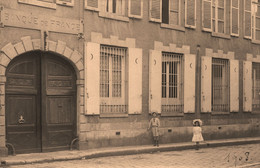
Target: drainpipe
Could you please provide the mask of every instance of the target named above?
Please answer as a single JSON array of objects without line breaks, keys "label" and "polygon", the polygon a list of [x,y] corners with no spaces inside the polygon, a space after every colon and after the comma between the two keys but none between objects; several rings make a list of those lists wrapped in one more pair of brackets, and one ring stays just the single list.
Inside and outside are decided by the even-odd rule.
[{"label": "drainpipe", "polygon": [[196,78],[195,83],[196,87],[195,96],[196,94],[195,99],[195,118],[199,119],[200,118],[201,108],[201,69],[200,52],[200,46],[198,43],[196,51]]}]

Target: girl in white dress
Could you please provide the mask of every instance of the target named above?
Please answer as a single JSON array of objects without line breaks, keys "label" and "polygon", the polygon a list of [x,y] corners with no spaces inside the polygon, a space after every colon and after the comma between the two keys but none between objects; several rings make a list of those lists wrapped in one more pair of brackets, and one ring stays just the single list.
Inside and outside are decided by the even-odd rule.
[{"label": "girl in white dress", "polygon": [[202,121],[198,119],[194,120],[193,121],[193,127],[194,125],[193,130],[193,135],[192,142],[195,142],[196,144],[196,148],[194,149],[199,150],[199,142],[205,141],[204,140],[202,136],[202,128],[201,130]]}]

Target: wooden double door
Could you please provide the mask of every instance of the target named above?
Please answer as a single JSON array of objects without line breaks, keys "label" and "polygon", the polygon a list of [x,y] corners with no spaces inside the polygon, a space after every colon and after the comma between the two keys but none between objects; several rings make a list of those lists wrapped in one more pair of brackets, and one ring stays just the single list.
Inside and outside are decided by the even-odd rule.
[{"label": "wooden double door", "polygon": [[14,146],[17,153],[43,152],[68,149],[71,142],[76,136],[76,79],[74,69],[67,61],[60,57],[47,52],[32,52],[16,57],[7,68],[6,74],[7,78],[6,85],[6,135],[7,143],[10,143]]}]

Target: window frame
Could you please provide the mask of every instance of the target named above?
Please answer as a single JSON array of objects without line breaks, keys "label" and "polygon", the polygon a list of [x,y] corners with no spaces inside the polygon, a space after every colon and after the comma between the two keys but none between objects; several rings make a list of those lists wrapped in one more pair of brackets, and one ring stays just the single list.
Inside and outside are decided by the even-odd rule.
[{"label": "window frame", "polygon": [[[162,66],[162,70],[161,75],[162,76],[161,81],[161,103],[162,115],[165,115],[162,113],[180,113],[178,112],[184,113],[184,54],[180,53],[166,52],[162,51],[161,58],[162,56],[161,62]],[[176,96],[170,97],[170,75],[178,75],[177,76],[177,87]],[[163,106],[181,106],[181,111],[163,111]],[[170,63],[174,63],[173,64],[177,63],[177,74],[171,73],[173,74],[170,74]],[[166,75],[165,81],[165,85],[163,85],[164,81],[163,75]],[[163,72],[164,63],[166,66],[165,65],[166,72]],[[167,97],[164,97],[163,90],[164,86],[165,88],[165,96]],[[174,90],[174,80],[173,83],[173,87],[172,87]]]},{"label": "window frame", "polygon": [[[257,75],[259,79],[260,74],[260,62],[252,62],[252,112],[256,113],[260,113],[260,107],[257,109],[254,108],[254,104],[258,104],[253,102],[258,100],[259,102],[260,100],[260,89],[259,90],[258,95],[259,97],[258,99],[253,98],[258,94],[255,91],[255,87],[256,89],[255,85],[257,84],[253,84],[257,81],[254,81],[258,78],[256,77]],[[255,70],[255,66],[258,66],[257,69],[258,67],[258,71],[259,73],[255,73],[257,72],[253,70]],[[257,88],[259,88],[260,88],[260,83],[259,81],[259,84]]]},{"label": "window frame", "polygon": [[[227,17],[226,14],[227,7],[226,4],[226,0],[222,0],[224,1],[224,7],[221,7],[217,4],[219,4],[218,1],[220,0],[215,0],[215,5],[213,1],[213,0],[212,1],[211,5],[212,11],[211,19],[212,25],[212,32],[214,33],[221,34],[225,34],[227,33],[226,26],[227,23],[225,22],[227,22],[226,17]],[[220,20],[218,17],[219,11],[219,9],[223,9],[224,11],[224,20]],[[222,33],[223,32],[218,32],[218,26],[220,21],[223,22],[224,26],[223,24],[223,28],[224,32]],[[213,24],[213,20],[215,20],[215,24]],[[215,18],[212,17],[215,16]],[[213,9],[214,6],[214,11]]]},{"label": "window frame", "polygon": [[[99,95],[100,99],[100,105],[111,105],[111,106],[115,105],[122,106],[126,105],[127,107],[128,97],[127,89],[128,87],[127,83],[128,79],[128,73],[127,75],[128,69],[128,63],[127,65],[128,57],[128,48],[126,47],[113,46],[109,45],[105,45],[101,44],[100,47],[100,64],[99,68],[100,72],[99,83],[100,91]],[[108,74],[109,84],[108,82],[109,88],[108,92],[109,96],[108,97],[104,96],[101,96],[102,88],[101,90],[102,84],[102,72],[101,74],[102,68],[101,70],[102,62],[102,47],[107,47],[110,51],[113,47],[115,50],[120,48],[120,49],[124,50],[125,54],[125,56],[122,56],[121,59],[121,96],[119,97],[114,97],[113,94],[113,63],[111,55],[111,53],[106,53],[108,56]]]},{"label": "window frame", "polygon": [[[211,88],[212,91],[211,96],[211,109],[212,113],[229,113],[230,111],[230,61],[229,59],[221,58],[212,58],[212,70],[211,81],[212,81]],[[227,104],[228,106],[226,110],[219,110],[221,111],[214,110],[214,101],[217,101],[214,98],[214,93],[215,87],[214,89],[215,84],[214,80],[217,80],[214,77],[216,76],[212,75],[216,72],[215,68],[213,68],[219,62],[217,61],[221,61],[224,62],[224,66],[227,66],[222,68],[221,73],[220,81],[222,82],[221,86],[222,86],[224,81],[227,85],[225,89],[229,89],[227,90],[225,90],[221,89],[221,98],[223,101],[223,97],[223,96],[227,96],[224,99],[226,99],[225,103],[226,102],[228,102]],[[223,77],[223,74],[227,76],[225,77]],[[225,92],[226,94],[226,95],[224,94]],[[224,68],[225,70],[222,69]],[[215,61],[217,62],[214,62]],[[223,72],[224,71],[226,72]]]}]

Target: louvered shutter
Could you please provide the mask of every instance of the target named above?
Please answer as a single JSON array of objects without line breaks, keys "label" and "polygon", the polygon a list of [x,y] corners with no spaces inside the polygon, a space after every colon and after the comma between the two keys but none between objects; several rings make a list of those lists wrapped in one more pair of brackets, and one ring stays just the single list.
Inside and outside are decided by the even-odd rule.
[{"label": "louvered shutter", "polygon": [[239,32],[239,0],[231,0],[231,34],[234,35],[238,36]]},{"label": "louvered shutter", "polygon": [[252,22],[251,11],[251,0],[244,0],[244,36],[248,38],[251,38],[252,37],[252,33],[250,32],[252,32],[251,28],[252,24],[251,26]]},{"label": "louvered shutter", "polygon": [[211,0],[202,0],[202,24],[203,30],[208,31],[210,31],[211,33],[212,29],[212,11],[211,13],[212,9]]},{"label": "louvered shutter", "polygon": [[186,27],[190,27],[195,28],[196,26],[196,0],[186,0],[185,3],[185,25]]},{"label": "louvered shutter", "polygon": [[211,87],[212,75],[212,57],[202,56],[201,59],[201,112],[211,112],[211,91],[212,85]]},{"label": "louvered shutter", "polygon": [[129,90],[128,92],[129,96],[129,104],[128,102],[129,110],[129,114],[140,114],[142,111],[142,49],[134,48],[129,48],[129,86],[128,84]]},{"label": "louvered shutter", "polygon": [[252,62],[250,61],[244,61],[243,66],[243,111],[247,112],[251,112],[252,110]]},{"label": "louvered shutter", "polygon": [[230,111],[233,112],[238,112],[239,110],[239,61],[237,60],[230,60]]},{"label": "louvered shutter", "polygon": [[100,114],[100,91],[99,93],[100,87],[100,44],[88,42],[85,47],[85,58],[84,56],[85,62],[85,88],[86,86],[85,93],[85,114],[90,115]]},{"label": "louvered shutter", "polygon": [[186,54],[185,53],[184,62],[184,113],[194,113],[195,111],[195,78],[196,60],[196,55]]},{"label": "louvered shutter", "polygon": [[129,5],[128,10],[128,16],[131,17],[138,18],[142,18],[143,16],[143,0],[129,0],[128,3],[129,1],[128,7]]},{"label": "louvered shutter", "polygon": [[[92,10],[99,11],[99,1],[98,3],[99,0],[85,0],[85,8],[88,9]],[[102,1],[103,1],[105,0],[100,0]]]},{"label": "louvered shutter", "polygon": [[150,88],[150,94],[149,98],[150,102],[150,112],[156,112],[161,113],[161,92],[162,74],[162,52],[160,51],[154,50],[150,50],[150,56],[149,60],[150,60],[149,66],[149,70],[150,74],[149,73],[150,80],[149,78]]},{"label": "louvered shutter", "polygon": [[161,14],[162,4],[162,0],[149,0],[150,4],[149,2],[149,15],[150,21],[159,22],[161,22],[162,12]]}]

